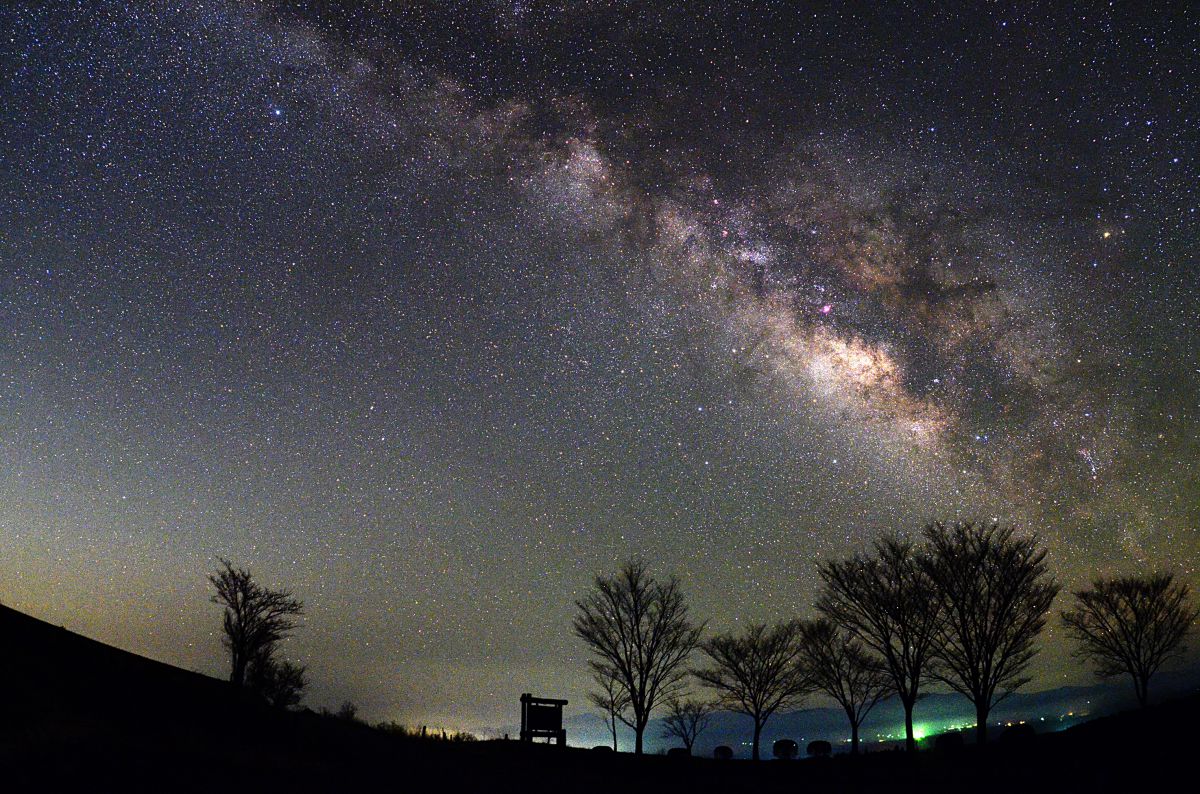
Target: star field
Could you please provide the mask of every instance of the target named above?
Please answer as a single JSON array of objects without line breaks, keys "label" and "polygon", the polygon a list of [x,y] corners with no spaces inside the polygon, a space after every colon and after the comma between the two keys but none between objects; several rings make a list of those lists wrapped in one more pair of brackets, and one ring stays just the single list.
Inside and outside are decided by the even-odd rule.
[{"label": "star field", "polygon": [[[1197,16],[1190,8],[1056,3],[946,11],[909,3],[851,14],[836,4],[504,3],[373,3],[20,3],[0,11],[0,453],[0,602],[119,646],[220,676],[224,664],[205,575],[223,555],[304,599],[309,613],[286,652],[308,666],[312,706],[355,700],[363,717],[479,729],[511,723],[520,691],[585,701],[585,655],[569,632],[572,602],[594,577],[635,553],[683,579],[693,609],[714,627],[810,612],[817,561],[857,551],[883,530],[915,531],[934,518],[993,516],[1039,534],[1067,588],[1101,572],[1168,567],[1200,585],[1200,355]],[[1033,688],[1089,681],[1049,630]]]}]

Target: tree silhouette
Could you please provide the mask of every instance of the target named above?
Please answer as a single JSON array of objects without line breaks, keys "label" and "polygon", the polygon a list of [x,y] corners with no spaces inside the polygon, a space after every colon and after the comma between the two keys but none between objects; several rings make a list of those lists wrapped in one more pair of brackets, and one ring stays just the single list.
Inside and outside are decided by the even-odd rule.
[{"label": "tree silhouette", "polygon": [[690,755],[692,752],[696,739],[709,725],[715,708],[714,704],[697,700],[683,700],[673,697],[667,704],[668,708],[661,738],[677,738],[682,741]]},{"label": "tree silhouette", "polygon": [[940,619],[939,601],[931,596],[932,584],[918,561],[919,554],[911,542],[890,534],[875,542],[873,555],[860,554],[845,560],[825,562],[818,570],[825,586],[815,606],[832,623],[847,630],[879,659],[905,711],[906,747],[911,752],[917,750],[913,727],[913,710],[923,684],[930,679],[935,635]]},{"label": "tree silhouette", "polygon": [[589,693],[589,699],[593,705],[604,713],[610,725],[614,752],[618,751],[618,741],[616,724],[618,720],[632,727],[631,721],[625,716],[625,712],[630,702],[628,694],[624,687],[617,678],[611,675],[597,672],[594,676],[599,689]]},{"label": "tree silhouette", "polygon": [[750,625],[740,636],[730,633],[718,635],[702,643],[700,648],[712,663],[710,667],[694,670],[694,675],[706,686],[716,691],[720,706],[750,716],[754,724],[752,759],[759,760],[761,731],[768,719],[781,707],[794,705],[811,690],[811,684],[801,664],[800,626],[798,621],[790,621],[771,627],[760,624]]},{"label": "tree silhouette", "polygon": [[303,604],[287,591],[276,591],[265,588],[256,583],[249,571],[233,567],[229,561],[221,558],[221,570],[207,577],[217,592],[210,598],[213,602],[224,606],[223,627],[223,643],[230,653],[230,681],[239,687],[246,684],[248,667],[257,659],[271,659],[278,643],[290,635],[297,625],[294,618],[303,615]]},{"label": "tree silhouette", "polygon": [[802,660],[815,688],[829,695],[843,708],[851,727],[851,755],[858,755],[860,745],[859,729],[866,716],[891,690],[891,680],[880,661],[875,657],[849,632],[842,631],[826,618],[804,623],[802,627]]},{"label": "tree silhouette", "polygon": [[939,662],[935,675],[941,681],[967,697],[976,708],[976,743],[982,747],[987,741],[987,717],[993,707],[1030,679],[1022,674],[1037,651],[1034,642],[1047,621],[1047,614],[1059,588],[1047,572],[1045,549],[1039,549],[1032,538],[1014,536],[1014,527],[960,521],[951,527],[936,521],[924,529],[930,552],[920,560],[942,603],[943,619],[937,626],[936,656]]},{"label": "tree silhouette", "polygon": [[1189,587],[1184,583],[1175,583],[1173,574],[1155,573],[1144,576],[1097,578],[1089,589],[1074,591],[1075,609],[1062,612],[1061,617],[1069,635],[1079,644],[1075,655],[1093,661],[1098,677],[1106,678],[1125,673],[1131,675],[1139,704],[1144,707],[1147,703],[1149,679],[1166,662],[1180,655],[1184,649],[1182,641],[1200,611],[1189,604]]},{"label": "tree silhouette", "polygon": [[672,577],[666,582],[657,582],[640,560],[630,560],[615,577],[597,576],[591,593],[575,603],[579,611],[573,622],[574,633],[587,644],[595,658],[588,662],[599,681],[608,676],[619,682],[628,695],[633,718],[630,724],[635,732],[635,752],[642,755],[644,731],[655,706],[679,692],[687,674],[685,663],[698,644],[704,626],[692,624],[677,578]]}]

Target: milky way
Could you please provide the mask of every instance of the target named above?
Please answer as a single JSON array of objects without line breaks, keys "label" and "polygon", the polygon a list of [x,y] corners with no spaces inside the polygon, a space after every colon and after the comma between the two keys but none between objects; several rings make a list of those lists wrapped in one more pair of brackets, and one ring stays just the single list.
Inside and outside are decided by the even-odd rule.
[{"label": "milky way", "polygon": [[[224,555],[303,598],[310,613],[287,652],[310,666],[311,705],[356,701],[365,717],[476,728],[509,724],[520,691],[586,700],[585,654],[569,631],[572,603],[594,575],[637,553],[683,580],[695,611],[714,627],[810,612],[817,561],[861,549],[882,530],[915,531],[932,518],[995,517],[1040,535],[1064,584],[1079,585],[1095,572],[1170,567],[1196,583],[1200,374],[1195,14],[1061,8],[952,14],[897,7],[856,15],[780,2],[728,10],[639,3],[421,4],[121,4],[25,4],[3,11],[0,236],[0,601],[120,646],[219,676],[223,659],[204,575]],[[1035,686],[1088,681],[1051,630]]]}]

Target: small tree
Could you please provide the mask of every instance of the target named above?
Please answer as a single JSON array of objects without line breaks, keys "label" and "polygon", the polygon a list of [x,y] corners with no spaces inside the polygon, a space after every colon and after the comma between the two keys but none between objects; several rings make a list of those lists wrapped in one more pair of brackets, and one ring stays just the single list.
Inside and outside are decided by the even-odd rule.
[{"label": "small tree", "polygon": [[220,571],[208,577],[216,592],[210,600],[224,606],[223,627],[223,643],[230,653],[230,681],[240,687],[246,683],[247,670],[256,659],[271,660],[278,643],[289,636],[297,625],[295,618],[303,614],[303,604],[287,591],[270,590],[259,585],[247,570],[234,568],[230,562],[222,558]]},{"label": "small tree", "polygon": [[1030,679],[1022,675],[1037,652],[1034,642],[1046,623],[1047,615],[1059,587],[1048,574],[1045,549],[1039,549],[1034,539],[1015,536],[1012,527],[961,522],[949,527],[941,523],[930,524],[925,531],[930,553],[921,562],[942,603],[944,619],[938,626],[936,652],[939,663],[937,678],[969,699],[976,708],[976,741],[981,747],[987,740],[987,717],[993,707]]},{"label": "small tree", "polygon": [[701,648],[712,663],[709,667],[693,671],[700,682],[716,691],[720,706],[750,716],[754,724],[752,760],[759,760],[761,732],[766,722],[779,708],[794,705],[812,688],[801,663],[800,624],[795,620],[771,627],[760,624],[750,625],[740,636],[729,633],[716,636],[702,643]]},{"label": "small tree", "polygon": [[680,738],[690,755],[698,736],[709,726],[715,707],[713,703],[696,700],[681,700],[673,697],[668,703],[668,710],[664,722],[664,727],[661,737],[665,739]]},{"label": "small tree", "polygon": [[685,663],[698,644],[703,627],[692,623],[677,579],[673,577],[665,582],[657,582],[640,560],[631,560],[613,577],[597,576],[592,593],[575,603],[579,611],[573,623],[575,634],[584,641],[595,657],[589,663],[597,679],[612,678],[618,681],[628,695],[635,738],[635,752],[642,755],[644,731],[655,706],[680,691],[687,673]]},{"label": "small tree", "polygon": [[864,646],[849,633],[841,631],[825,618],[803,624],[802,641],[802,659],[815,687],[830,696],[843,708],[851,727],[851,755],[858,755],[860,745],[859,732],[861,724],[874,706],[887,696],[891,688],[891,680],[880,661],[867,652]]},{"label": "small tree", "polygon": [[1200,612],[1189,603],[1189,587],[1184,583],[1175,583],[1173,575],[1168,573],[1096,579],[1089,589],[1074,592],[1075,609],[1062,612],[1061,617],[1069,635],[1079,644],[1076,655],[1094,662],[1098,677],[1107,678],[1121,674],[1130,674],[1139,704],[1143,707],[1147,704],[1149,679],[1166,662],[1182,654],[1184,637]]},{"label": "small tree", "polygon": [[614,752],[618,751],[617,720],[630,726],[630,720],[626,717],[625,712],[629,705],[630,701],[627,691],[616,677],[597,673],[595,677],[598,689],[589,693],[589,699],[593,705],[604,713],[610,726]]},{"label": "small tree", "polygon": [[913,710],[923,684],[930,678],[935,635],[941,618],[938,599],[930,596],[934,587],[918,562],[919,553],[910,542],[891,534],[875,542],[873,555],[857,555],[851,558],[822,564],[818,570],[825,585],[816,608],[834,624],[852,633],[880,660],[904,709],[907,750],[916,751],[913,723]]}]

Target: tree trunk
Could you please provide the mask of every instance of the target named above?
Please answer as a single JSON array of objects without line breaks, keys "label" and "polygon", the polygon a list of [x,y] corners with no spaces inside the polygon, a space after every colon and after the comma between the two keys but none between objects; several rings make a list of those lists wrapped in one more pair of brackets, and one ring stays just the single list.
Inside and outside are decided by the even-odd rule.
[{"label": "tree trunk", "polygon": [[611,726],[613,742],[613,748],[614,752],[618,752],[618,746],[616,722],[615,712],[611,714]]},{"label": "tree trunk", "polygon": [[635,755],[643,755],[643,735],[645,727],[645,723],[641,721],[638,721],[635,728]]},{"label": "tree trunk", "polygon": [[760,741],[762,725],[756,718],[755,723],[752,750],[752,760],[756,761],[760,760]]},{"label": "tree trunk", "polygon": [[904,700],[903,704],[905,712],[906,748],[909,753],[915,753],[917,748],[914,736],[913,718],[912,713],[913,711],[914,701]]},{"label": "tree trunk", "polygon": [[1147,704],[1148,700],[1148,675],[1138,674],[1134,676],[1135,680],[1135,691],[1140,707],[1144,708]]},{"label": "tree trunk", "polygon": [[235,650],[231,651],[231,670],[230,681],[236,686],[240,688],[244,685],[246,668],[246,662],[244,655]]},{"label": "tree trunk", "polygon": [[988,708],[985,701],[982,700],[977,703],[976,708],[977,721],[976,730],[976,744],[980,747],[985,747],[987,743],[987,726]]},{"label": "tree trunk", "polygon": [[859,751],[859,727],[858,722],[851,722],[852,735],[851,756],[858,755]]}]

